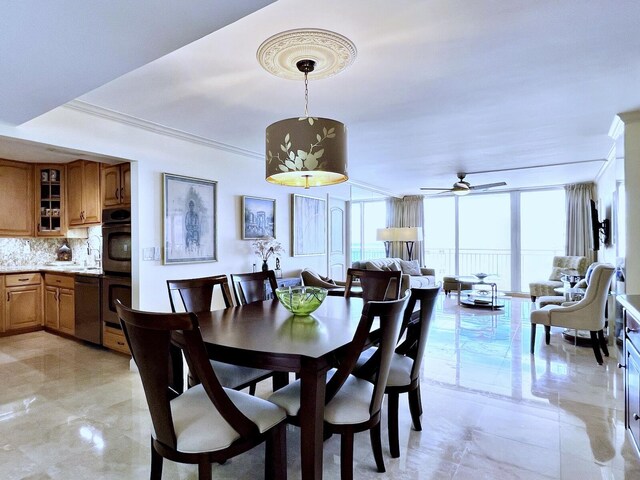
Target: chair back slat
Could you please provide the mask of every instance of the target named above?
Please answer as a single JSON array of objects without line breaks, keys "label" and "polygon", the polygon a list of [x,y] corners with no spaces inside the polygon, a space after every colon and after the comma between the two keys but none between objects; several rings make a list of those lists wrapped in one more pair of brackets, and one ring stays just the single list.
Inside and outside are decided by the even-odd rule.
[{"label": "chair back slat", "polygon": [[126,339],[140,374],[157,440],[175,450],[176,438],[171,411],[170,401],[178,395],[169,387],[170,377],[169,364],[170,348],[173,337],[180,337],[179,343],[183,347],[190,369],[194,370],[213,405],[232,428],[244,437],[259,434],[258,427],[240,411],[230,399],[219,382],[210,363],[195,313],[155,313],[133,310],[116,301],[116,307]]},{"label": "chair back slat", "polygon": [[170,352],[172,331],[180,329],[185,330],[192,328],[191,314],[186,313],[178,314],[146,313],[134,311],[124,306],[117,299],[116,308],[126,340],[140,374],[156,437],[162,443],[172,448],[176,449],[176,438],[169,401],[178,396],[176,392],[170,388]]},{"label": "chair back slat", "polygon": [[[426,346],[430,324],[434,308],[441,286],[437,285],[432,287],[422,288],[415,288],[411,290],[411,298],[405,310],[403,322],[403,328],[407,333],[402,343],[397,346],[396,353],[408,356],[413,359],[413,363],[410,377],[412,381],[416,380],[420,373],[420,369]],[[419,318],[412,323],[411,318],[416,302],[420,303]]]},{"label": "chair back slat", "polygon": [[360,320],[353,338],[337,370],[327,384],[325,404],[329,402],[336,394],[353,370],[371,332],[371,328],[375,319],[379,317],[380,333],[380,343],[374,359],[367,363],[372,370],[372,377],[374,385],[374,390],[370,405],[370,412],[372,416],[380,410],[389,372],[392,357],[401,328],[402,320],[402,315],[411,296],[407,293],[403,298],[397,300],[383,301],[371,301],[364,305]]},{"label": "chair back slat", "polygon": [[266,300],[265,282],[268,282],[271,290],[275,297],[275,291],[277,287],[277,281],[273,270],[249,273],[233,274],[230,275],[236,302],[237,305],[243,305],[254,302]]},{"label": "chair back slat", "polygon": [[383,271],[359,269],[349,268],[347,272],[345,291],[345,297],[349,297],[353,295],[351,290],[356,280],[359,280],[362,291],[362,295],[365,302],[373,301],[396,300],[400,297],[401,278],[402,274],[398,271]]},{"label": "chair back slat", "polygon": [[214,276],[193,279],[171,280],[167,280],[167,285],[171,307],[173,312],[177,311],[174,301],[174,293],[178,294],[186,311],[196,313],[210,310],[214,292],[216,286],[220,286],[220,289],[225,307],[232,306],[231,292],[226,274]]}]

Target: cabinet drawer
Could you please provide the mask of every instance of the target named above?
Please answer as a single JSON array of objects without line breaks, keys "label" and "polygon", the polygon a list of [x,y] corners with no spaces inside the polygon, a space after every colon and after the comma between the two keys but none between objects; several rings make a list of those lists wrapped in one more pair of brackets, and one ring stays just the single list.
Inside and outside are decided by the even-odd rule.
[{"label": "cabinet drawer", "polygon": [[625,333],[627,337],[628,341],[632,343],[636,349],[640,349],[640,322],[633,316],[629,312],[625,312],[626,321],[625,324]]},{"label": "cabinet drawer", "polygon": [[45,276],[45,285],[50,286],[60,287],[61,288],[74,289],[74,277],[69,275],[65,275],[51,274],[47,273]]},{"label": "cabinet drawer", "polygon": [[103,335],[103,346],[111,349],[130,355],[130,352],[123,333],[121,330],[115,329],[110,327],[104,326]]},{"label": "cabinet drawer", "polygon": [[40,273],[11,274],[5,275],[5,286],[10,287],[28,285],[39,285],[41,281],[41,277]]}]

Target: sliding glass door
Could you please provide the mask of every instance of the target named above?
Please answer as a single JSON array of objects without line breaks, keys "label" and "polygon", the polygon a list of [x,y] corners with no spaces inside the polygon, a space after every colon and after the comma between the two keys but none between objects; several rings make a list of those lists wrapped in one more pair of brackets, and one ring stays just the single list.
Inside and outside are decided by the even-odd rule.
[{"label": "sliding glass door", "polygon": [[438,278],[449,275],[470,275],[481,272],[494,275],[500,289],[506,291],[518,291],[527,292],[529,282],[546,278],[550,273],[553,255],[564,255],[565,231],[565,202],[563,189],[546,189],[548,190],[498,193],[474,193],[464,197],[448,196],[430,196],[425,199],[425,266],[436,269]]}]

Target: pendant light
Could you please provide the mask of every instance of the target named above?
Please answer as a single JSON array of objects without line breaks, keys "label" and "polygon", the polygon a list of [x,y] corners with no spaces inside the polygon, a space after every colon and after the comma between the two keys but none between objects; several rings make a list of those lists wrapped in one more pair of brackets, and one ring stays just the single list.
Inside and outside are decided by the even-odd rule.
[{"label": "pendant light", "polygon": [[284,32],[265,41],[258,50],[258,60],[267,71],[283,77],[304,79],[305,89],[305,105],[304,116],[281,120],[266,127],[266,181],[281,185],[305,187],[333,185],[348,180],[347,165],[347,130],[344,124],[334,119],[310,116],[308,108],[308,90],[309,76],[317,71],[315,78],[323,78],[339,72],[351,63],[355,57],[355,46],[346,38],[333,32],[315,29],[305,29]]}]

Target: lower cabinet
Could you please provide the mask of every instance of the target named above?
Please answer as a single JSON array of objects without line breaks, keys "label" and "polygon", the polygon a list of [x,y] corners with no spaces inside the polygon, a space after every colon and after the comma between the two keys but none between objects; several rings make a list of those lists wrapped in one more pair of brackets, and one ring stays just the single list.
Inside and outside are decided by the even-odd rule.
[{"label": "lower cabinet", "polygon": [[66,334],[73,335],[75,331],[75,310],[74,277],[72,276],[51,274],[45,274],[44,312],[45,318],[45,327],[59,331]]},{"label": "lower cabinet", "polygon": [[42,294],[41,277],[40,273],[25,273],[23,274],[11,274],[5,275],[4,282],[4,322],[5,330],[9,331],[37,327],[41,327],[42,323]]},{"label": "lower cabinet", "polygon": [[640,454],[640,342],[640,316],[634,310],[633,314],[627,307],[624,311],[624,356],[625,378],[625,425],[629,432],[636,451]]},{"label": "lower cabinet", "polygon": [[130,351],[127,344],[123,331],[119,329],[113,328],[104,323],[103,332],[103,346],[116,351],[130,355]]}]

